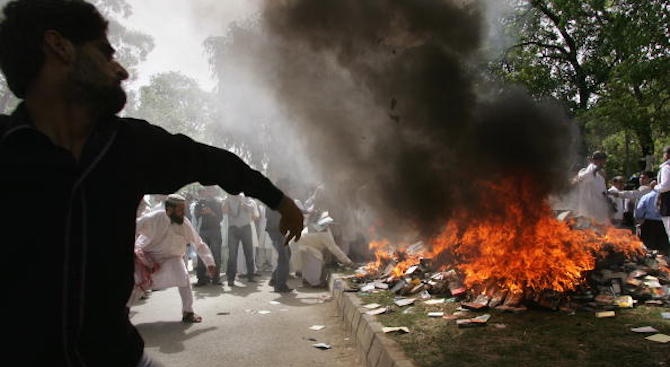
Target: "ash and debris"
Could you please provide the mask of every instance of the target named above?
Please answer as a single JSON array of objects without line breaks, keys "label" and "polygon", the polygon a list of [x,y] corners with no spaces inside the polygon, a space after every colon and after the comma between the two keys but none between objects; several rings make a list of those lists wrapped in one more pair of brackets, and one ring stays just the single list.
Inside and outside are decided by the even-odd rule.
[{"label": "ash and debris", "polygon": [[[515,293],[493,286],[495,281],[483,286],[469,288],[465,286],[464,277],[455,263],[451,266],[437,263],[432,259],[413,256],[421,253],[421,242],[405,250],[396,250],[391,254],[375,269],[369,264],[358,269],[355,274],[344,278],[346,291],[370,293],[382,291],[389,291],[396,295],[398,300],[407,300],[403,306],[412,305],[416,299],[448,300],[452,302],[459,302],[461,310],[482,311],[493,309],[500,311],[521,312],[533,307],[571,313],[579,311],[595,312],[597,317],[603,312],[636,307],[641,305],[665,307],[670,307],[670,267],[668,263],[668,257],[655,251],[645,250],[642,254],[627,258],[619,253],[611,251],[598,259],[594,269],[583,274],[583,280],[573,291],[561,292],[550,290],[527,290],[521,293]],[[416,262],[411,264],[399,275],[397,265],[409,258],[417,258]]]}]

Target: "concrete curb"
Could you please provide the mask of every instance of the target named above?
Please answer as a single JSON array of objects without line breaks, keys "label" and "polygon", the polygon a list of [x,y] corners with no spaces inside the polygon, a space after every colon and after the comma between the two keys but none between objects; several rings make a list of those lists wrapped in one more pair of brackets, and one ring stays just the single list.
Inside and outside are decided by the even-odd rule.
[{"label": "concrete curb", "polygon": [[360,357],[367,367],[417,367],[413,360],[407,357],[398,343],[387,336],[382,330],[382,324],[375,320],[374,316],[365,314],[366,309],[361,307],[361,300],[352,292],[343,292],[343,280],[332,275],[329,284],[330,290],[339,310],[347,332],[351,334],[354,339]]}]

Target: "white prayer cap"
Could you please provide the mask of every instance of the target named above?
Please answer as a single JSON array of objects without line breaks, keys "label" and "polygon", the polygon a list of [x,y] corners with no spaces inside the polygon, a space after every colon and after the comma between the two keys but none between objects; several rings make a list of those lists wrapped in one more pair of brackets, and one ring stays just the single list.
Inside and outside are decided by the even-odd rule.
[{"label": "white prayer cap", "polygon": [[176,204],[183,203],[187,200],[184,197],[178,194],[171,194],[167,197],[166,201],[172,204]]}]

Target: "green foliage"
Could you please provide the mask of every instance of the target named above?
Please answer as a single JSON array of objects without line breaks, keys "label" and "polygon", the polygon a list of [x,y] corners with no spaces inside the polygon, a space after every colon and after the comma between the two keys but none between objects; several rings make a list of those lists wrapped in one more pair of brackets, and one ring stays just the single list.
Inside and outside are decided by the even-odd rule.
[{"label": "green foliage", "polygon": [[[666,0],[587,0],[583,1],[565,0],[535,0],[527,1],[507,0],[513,9],[512,15],[502,20],[508,37],[516,42],[497,60],[490,64],[492,71],[504,80],[524,85],[536,96],[550,96],[562,102],[582,124],[587,152],[607,144],[616,148],[617,134],[626,130],[636,137],[628,156],[615,159],[631,161],[650,153],[657,153],[660,148],[656,142],[666,136],[670,119],[670,44],[668,30],[670,6]],[[621,149],[615,149],[617,155]]]},{"label": "green foliage", "polygon": [[212,96],[200,88],[195,80],[178,72],[167,72],[157,74],[151,77],[149,85],[140,88],[138,105],[136,110],[132,111],[133,115],[161,126],[172,133],[182,133],[201,141],[212,142],[206,128],[211,125],[215,111]]}]

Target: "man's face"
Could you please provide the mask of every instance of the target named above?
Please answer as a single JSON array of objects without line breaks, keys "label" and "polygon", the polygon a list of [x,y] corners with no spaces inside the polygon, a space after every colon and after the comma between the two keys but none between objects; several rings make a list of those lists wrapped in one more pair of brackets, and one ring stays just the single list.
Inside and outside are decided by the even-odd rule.
[{"label": "man's face", "polygon": [[642,186],[648,185],[650,182],[650,176],[649,178],[646,174],[642,173],[639,177],[639,184]]},{"label": "man's face", "polygon": [[126,95],[121,85],[122,81],[128,78],[128,73],[114,58],[114,51],[106,37],[98,40],[87,42],[77,47],[77,54],[69,78],[72,89],[72,95],[75,100],[90,107],[101,116],[105,117],[113,115],[122,110],[126,102]]},{"label": "man's face", "polygon": [[174,207],[170,207],[166,208],[166,213],[170,218],[172,223],[181,224],[183,224],[184,220],[185,208],[185,203],[181,203]]}]

